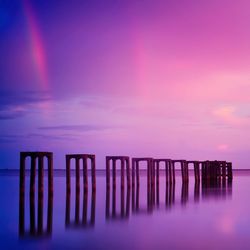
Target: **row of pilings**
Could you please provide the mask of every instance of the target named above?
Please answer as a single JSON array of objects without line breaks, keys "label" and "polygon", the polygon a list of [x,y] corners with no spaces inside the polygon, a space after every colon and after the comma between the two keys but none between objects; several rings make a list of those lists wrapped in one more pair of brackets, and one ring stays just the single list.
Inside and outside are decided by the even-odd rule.
[{"label": "row of pilings", "polygon": [[[194,161],[163,159],[156,159],[148,157],[130,159],[128,156],[106,156],[106,185],[108,193],[111,186],[116,189],[117,174],[118,166],[120,166],[121,186],[122,190],[125,185],[125,179],[128,188],[130,189],[132,183],[133,190],[138,189],[140,182],[140,171],[143,170],[142,162],[146,163],[147,179],[147,198],[149,205],[156,199],[155,194],[155,188],[159,187],[159,178],[162,166],[165,173],[166,183],[174,185],[176,177],[176,163],[180,163],[181,169],[181,174],[183,183],[188,183],[189,179],[189,166],[193,164],[195,182],[199,182],[201,178],[204,181],[210,181],[223,180],[227,179],[231,181],[233,177],[232,166],[232,162],[220,161]],[[48,186],[48,211],[51,211],[53,206],[53,152],[20,152],[20,183],[19,230],[20,234],[25,234],[24,214],[25,208],[25,175],[28,168],[26,159],[30,158],[30,186],[29,190],[30,202],[30,217],[31,215],[30,233],[34,235],[43,234],[49,234],[52,229],[52,214],[48,214],[47,226],[45,232],[43,229],[43,212],[44,190],[44,174],[45,166],[47,166]],[[70,199],[71,189],[71,170],[74,170],[75,176],[75,189],[76,197],[79,197],[80,189],[80,171],[83,170],[83,184],[85,196],[88,189],[88,172],[90,169],[91,175],[92,194],[94,197],[96,190],[96,157],[92,154],[66,154],[66,189],[67,199]],[[35,180],[38,172],[38,210],[37,214],[38,228],[34,225],[35,209]],[[79,211],[79,200],[76,199],[76,211]]]},{"label": "row of pilings", "polygon": [[[147,180],[148,186],[154,185],[155,181],[159,182],[160,169],[163,162],[163,167],[165,171],[166,182],[175,182],[176,163],[180,163],[181,167],[182,182],[188,182],[189,178],[189,165],[193,165],[195,180],[206,179],[226,178],[231,179],[233,178],[232,163],[224,161],[191,161],[183,160],[161,159],[147,158],[149,157],[139,158],[132,158],[132,170],[130,166],[130,158],[127,156],[106,156],[106,183],[109,188],[111,184],[111,170],[112,172],[112,181],[113,187],[116,187],[116,180],[117,162],[120,161],[121,181],[121,186],[124,186],[125,180],[125,170],[126,174],[127,185],[131,186],[131,169],[132,171],[132,185],[140,185],[140,174],[141,162],[146,162]],[[36,166],[38,161],[38,192],[43,194],[44,159],[45,157],[48,162],[48,192],[53,194],[53,153],[49,152],[21,152],[20,157],[20,193],[24,193],[25,187],[25,171],[26,167],[25,160],[27,157],[31,157],[30,176],[30,194],[35,193],[35,186]],[[96,159],[94,154],[68,154],[66,157],[66,189],[69,193],[71,189],[71,160],[74,160],[74,166],[76,181],[76,194],[80,189],[80,170],[83,169],[83,183],[84,189],[88,189],[88,172],[89,168],[88,163],[88,159],[90,160],[90,164],[92,189],[96,189]]]}]

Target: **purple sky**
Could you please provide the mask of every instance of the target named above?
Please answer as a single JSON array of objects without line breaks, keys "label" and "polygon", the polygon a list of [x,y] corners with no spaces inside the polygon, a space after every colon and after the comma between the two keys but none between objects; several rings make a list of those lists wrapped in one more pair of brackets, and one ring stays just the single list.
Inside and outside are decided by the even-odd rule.
[{"label": "purple sky", "polygon": [[104,168],[104,155],[123,154],[133,156],[144,156],[195,159],[199,160],[214,159],[233,161],[235,168],[249,168],[248,160],[250,149],[250,2],[246,0],[157,0],[55,1],[12,0],[0,2],[0,150],[0,167],[18,168],[19,151],[30,150],[43,150],[55,152],[56,166],[64,168],[64,153],[93,153],[97,155],[98,168]]}]

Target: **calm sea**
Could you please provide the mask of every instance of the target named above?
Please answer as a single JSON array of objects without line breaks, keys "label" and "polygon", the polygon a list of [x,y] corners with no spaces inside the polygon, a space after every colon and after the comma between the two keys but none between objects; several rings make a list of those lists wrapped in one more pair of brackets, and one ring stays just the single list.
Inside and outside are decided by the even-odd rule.
[{"label": "calm sea", "polygon": [[[66,179],[64,171],[55,171],[54,176],[54,194],[49,203],[45,187],[44,200],[40,211],[37,198],[31,203],[29,196],[29,177],[26,178],[26,191],[24,209],[19,210],[19,173],[12,171],[0,171],[0,195],[1,199],[0,212],[0,249],[127,249],[250,249],[250,171],[234,171],[234,178],[232,182],[206,183],[195,183],[192,173],[188,185],[182,183],[180,175],[177,173],[175,185],[166,184],[164,174],[161,173],[159,187],[152,193],[147,193],[146,173],[141,173],[141,181],[139,189],[121,189],[118,174],[116,191],[106,189],[106,183],[105,172],[97,171],[97,189],[93,194],[91,188],[85,194],[81,189],[80,196],[76,199],[74,184],[75,179],[72,177],[72,184],[71,196],[66,196]],[[47,186],[47,177],[45,176],[43,185]],[[20,217],[24,224],[20,226]]]}]

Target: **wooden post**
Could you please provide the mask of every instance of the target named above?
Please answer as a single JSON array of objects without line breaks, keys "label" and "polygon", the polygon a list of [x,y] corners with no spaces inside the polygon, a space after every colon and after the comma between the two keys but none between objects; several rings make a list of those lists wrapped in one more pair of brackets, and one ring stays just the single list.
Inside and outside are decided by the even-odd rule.
[{"label": "wooden post", "polygon": [[109,157],[106,157],[106,183],[109,188],[110,185],[110,161]]},{"label": "wooden post", "polygon": [[71,176],[70,170],[71,172],[70,167],[70,162],[71,160],[69,156],[67,154],[66,156],[66,191],[67,195],[69,193],[70,195],[71,189],[71,185],[70,174]]},{"label": "wooden post", "polygon": [[129,189],[131,185],[130,180],[130,165],[129,158],[127,158],[126,161],[126,166],[127,180],[127,185]]},{"label": "wooden post", "polygon": [[168,161],[165,161],[165,175],[166,183],[168,183],[169,173],[168,165]]},{"label": "wooden post", "polygon": [[209,181],[210,179],[211,176],[210,175],[210,161],[206,161],[206,177]]},{"label": "wooden post", "polygon": [[113,183],[113,188],[116,188],[116,160],[114,159],[112,159],[112,169]]},{"label": "wooden post", "polygon": [[172,164],[175,164],[173,163],[172,163],[171,159],[168,163],[169,173],[169,182],[172,183],[172,178],[173,180],[172,174],[173,176],[172,171]]},{"label": "wooden post", "polygon": [[156,166],[156,182],[158,186],[159,184],[159,172],[160,162],[157,161],[155,162]]},{"label": "wooden post", "polygon": [[30,178],[30,195],[33,195],[35,192],[35,184],[36,168],[36,158],[35,156],[31,156],[31,163]]},{"label": "wooden post", "polygon": [[[135,163],[136,165],[136,178],[137,186],[141,185],[140,184],[139,171],[139,162],[137,159]],[[148,182],[149,180],[149,170],[148,172]]]},{"label": "wooden post", "polygon": [[196,164],[197,166],[197,181],[200,181],[200,164],[197,160]]},{"label": "wooden post", "polygon": [[186,180],[188,183],[189,179],[189,171],[188,164],[185,160],[186,174]]},{"label": "wooden post", "polygon": [[77,156],[77,158],[75,158],[76,164],[76,184],[75,189],[76,187],[75,196],[76,196],[75,201],[75,222],[76,224],[79,223],[79,219],[80,205],[80,160]]},{"label": "wooden post", "polygon": [[175,183],[175,165],[173,163],[172,167],[172,171],[173,183]]},{"label": "wooden post", "polygon": [[121,187],[123,190],[124,186],[124,174],[125,160],[123,157],[121,160]]},{"label": "wooden post", "polygon": [[19,186],[20,190],[19,190],[20,192],[20,196],[25,194],[25,159],[26,157],[21,151],[20,156],[20,181],[19,179],[20,188]]},{"label": "wooden post", "polygon": [[20,156],[20,171],[19,176],[20,174],[19,185],[19,234],[20,236],[24,235],[25,231],[25,198],[24,200],[25,194],[25,157],[26,157],[21,151]]},{"label": "wooden post", "polygon": [[202,169],[202,179],[206,178],[205,177],[205,162],[200,163],[202,164],[201,171]]},{"label": "wooden post", "polygon": [[[83,158],[83,184],[84,190],[87,190],[88,188],[88,168],[87,163],[88,165],[87,158],[85,155]],[[92,163],[92,158],[91,160],[91,165]],[[93,175],[93,172],[92,173]]]},{"label": "wooden post", "polygon": [[233,179],[232,165],[232,163],[230,162],[227,163],[228,171],[228,179],[231,180]]},{"label": "wooden post", "polygon": [[132,185],[134,188],[135,184],[135,161],[136,160],[132,159]]},{"label": "wooden post", "polygon": [[184,166],[184,162],[183,161],[179,162],[181,163],[181,168],[182,182],[186,181],[185,180],[185,175]]},{"label": "wooden post", "polygon": [[44,161],[43,156],[39,156],[38,161],[38,233],[41,234],[43,233],[43,190],[44,192],[43,183],[43,178],[44,168],[43,170]]},{"label": "wooden post", "polygon": [[96,165],[95,161],[95,157],[92,157],[91,160],[91,169],[92,183],[92,190],[95,190],[96,188],[96,168],[95,163]]},{"label": "wooden post", "polygon": [[222,178],[225,179],[226,177],[226,162],[223,162],[222,165]]},{"label": "wooden post", "polygon": [[48,198],[50,193],[51,196],[53,193],[53,159],[52,154],[48,156],[47,155],[48,167],[48,187],[49,185],[48,192]]}]

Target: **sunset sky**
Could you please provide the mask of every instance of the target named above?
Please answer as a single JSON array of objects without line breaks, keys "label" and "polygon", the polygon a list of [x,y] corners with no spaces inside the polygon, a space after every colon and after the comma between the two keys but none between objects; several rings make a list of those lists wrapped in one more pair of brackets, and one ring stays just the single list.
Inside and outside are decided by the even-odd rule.
[{"label": "sunset sky", "polygon": [[250,168],[250,76],[250,0],[98,0],[70,1],[22,0],[0,1],[0,168],[18,168],[19,151],[53,151],[55,155],[55,168],[65,168],[64,153],[92,153],[97,155],[98,168],[103,168],[105,155],[120,155],[177,158],[200,160],[215,159],[233,161],[233,168]]}]

